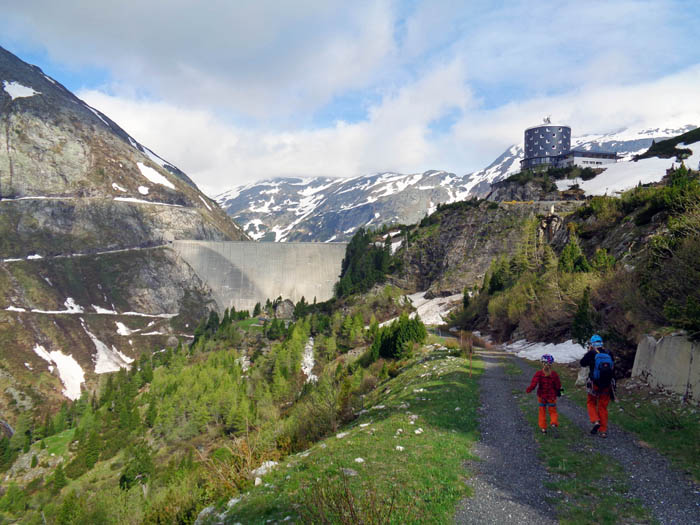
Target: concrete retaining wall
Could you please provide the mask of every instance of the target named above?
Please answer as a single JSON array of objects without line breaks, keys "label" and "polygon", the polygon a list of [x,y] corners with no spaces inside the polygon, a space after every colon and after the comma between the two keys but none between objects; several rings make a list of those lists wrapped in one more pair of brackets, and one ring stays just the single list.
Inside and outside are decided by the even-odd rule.
[{"label": "concrete retaining wall", "polygon": [[696,401],[700,401],[700,344],[694,343],[684,336],[675,335],[663,337],[657,341],[652,336],[645,336],[638,345],[631,377],[640,377],[646,380],[650,385],[664,388],[685,396]]},{"label": "concrete retaining wall", "polygon": [[252,310],[257,302],[264,304],[267,298],[273,300],[279,296],[290,299],[296,303],[303,296],[309,302],[326,300],[332,298],[334,285],[339,277],[347,243],[276,243],[242,242],[174,241],[173,248],[193,269],[198,276],[209,285],[220,310],[233,306],[238,310]]}]

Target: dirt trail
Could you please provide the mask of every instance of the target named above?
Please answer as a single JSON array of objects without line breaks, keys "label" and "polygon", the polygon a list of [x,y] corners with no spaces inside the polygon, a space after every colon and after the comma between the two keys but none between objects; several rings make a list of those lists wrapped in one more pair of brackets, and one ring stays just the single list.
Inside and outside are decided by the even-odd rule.
[{"label": "dirt trail", "polygon": [[546,501],[547,496],[554,497],[553,493],[544,488],[544,483],[555,478],[544,469],[537,457],[537,446],[531,426],[527,422],[512,393],[513,388],[521,389],[522,376],[513,377],[506,374],[503,363],[511,357],[501,351],[479,351],[479,355],[485,363],[485,370],[481,380],[480,409],[480,425],[481,439],[474,448],[474,453],[482,461],[468,461],[465,467],[474,475],[468,482],[474,490],[473,497],[467,498],[460,503],[455,519],[458,524],[544,524],[557,523],[554,511]]},{"label": "dirt trail", "polygon": [[[486,366],[481,383],[481,438],[474,451],[483,461],[467,462],[468,471],[476,474],[469,482],[474,489],[474,497],[462,500],[455,519],[457,523],[556,523],[555,513],[545,501],[546,496],[557,496],[544,488],[544,482],[555,480],[554,476],[546,472],[538,458],[533,428],[525,419],[511,390],[524,390],[533,369],[517,358],[500,350],[478,351]],[[640,445],[637,438],[614,424],[613,414],[607,441],[589,434],[590,424],[585,409],[562,397],[558,403],[558,410],[581,429],[581,440],[595,440],[595,449],[617,461],[626,471],[630,496],[639,499],[660,524],[681,524],[700,523],[700,488],[670,465],[669,461],[654,450]],[[515,376],[506,375],[503,365],[507,361],[519,367],[525,373]]]}]

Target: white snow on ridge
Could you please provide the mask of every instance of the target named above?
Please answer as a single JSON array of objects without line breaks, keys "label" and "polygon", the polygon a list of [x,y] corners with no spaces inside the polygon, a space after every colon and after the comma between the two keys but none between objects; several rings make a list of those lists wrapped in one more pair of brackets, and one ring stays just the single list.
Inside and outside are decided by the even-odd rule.
[{"label": "white snow on ridge", "polygon": [[18,82],[5,80],[3,83],[4,89],[10,96],[12,100],[19,98],[29,97],[42,94],[29,87],[25,86]]},{"label": "white snow on ridge", "polygon": [[139,186],[138,188],[138,192],[143,195],[148,195],[149,191],[149,188],[145,186]]},{"label": "white snow on ridge", "polygon": [[155,184],[159,184],[167,187],[171,189],[175,189],[175,187],[169,180],[159,173],[154,169],[141,163],[142,162],[137,162],[137,165],[142,175],[145,177],[151,182]]},{"label": "white snow on ridge", "polygon": [[515,354],[519,357],[530,360],[539,361],[544,354],[549,354],[553,356],[555,363],[567,363],[576,362],[580,360],[586,352],[585,348],[571,340],[559,344],[541,342],[531,343],[525,340],[521,340],[504,346],[504,350]]},{"label": "white snow on ridge", "polygon": [[200,195],[199,194],[199,199],[203,202],[206,208],[210,211],[212,211],[211,207],[209,205],[205,199]]},{"label": "white snow on ridge", "polygon": [[86,104],[84,104],[87,109],[88,109],[100,119],[103,123],[109,127],[111,127],[109,124],[102,116],[99,112],[90,106]]},{"label": "white snow on ridge", "polygon": [[[60,378],[64,386],[63,394],[68,398],[72,400],[79,399],[81,392],[81,384],[84,383],[84,372],[80,366],[71,355],[64,354],[60,351],[55,351],[47,352],[43,346],[36,344],[34,348],[35,353],[50,364],[55,364],[58,370]],[[51,371],[53,366],[48,366]]]},{"label": "white snow on ridge", "polygon": [[112,183],[112,188],[117,191],[123,192],[127,192],[127,190],[121,186],[116,183]]}]

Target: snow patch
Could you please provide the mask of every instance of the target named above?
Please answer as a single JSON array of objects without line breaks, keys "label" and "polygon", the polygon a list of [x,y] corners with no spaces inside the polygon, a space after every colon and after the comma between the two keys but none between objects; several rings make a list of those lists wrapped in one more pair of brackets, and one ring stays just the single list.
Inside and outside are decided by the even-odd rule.
[{"label": "snow patch", "polygon": [[159,173],[154,169],[139,162],[136,163],[142,175],[148,179],[151,182],[155,184],[159,184],[167,187],[171,189],[175,189],[175,187],[169,180]]},{"label": "snow patch", "polygon": [[81,323],[84,330],[92,341],[97,351],[95,362],[95,373],[99,374],[118,371],[121,368],[129,368],[129,365],[133,360],[117,350],[114,346],[110,349],[107,345],[98,339],[95,335],[90,332],[81,318]]},{"label": "snow patch", "polygon": [[525,340],[520,340],[504,346],[504,350],[515,354],[519,357],[530,360],[539,361],[543,354],[551,354],[554,358],[555,362],[562,363],[566,363],[577,362],[582,358],[586,351],[581,345],[570,340],[559,344],[539,342],[531,343]]},{"label": "snow patch", "polygon": [[127,336],[140,331],[140,329],[133,330],[127,327],[124,323],[117,321],[116,320],[117,329],[117,333],[118,335]]},{"label": "snow patch", "polygon": [[125,192],[123,193],[127,192],[127,190],[121,186],[116,183],[112,183],[112,188],[116,191]]},{"label": "snow patch", "polygon": [[12,100],[19,98],[29,97],[42,94],[29,87],[25,86],[18,82],[12,81],[12,82],[4,80],[3,83],[4,89],[10,96]]},{"label": "snow patch", "polygon": [[116,197],[112,200],[126,202],[140,203],[143,204],[157,205],[175,207],[182,207],[182,205],[173,204],[154,201],[150,201],[129,197]]},{"label": "snow patch", "polygon": [[95,311],[98,314],[104,314],[117,315],[117,312],[113,310],[106,309],[96,305],[92,304],[91,306]]},{"label": "snow patch", "polygon": [[316,382],[318,379],[318,377],[312,373],[314,366],[314,340],[311,336],[304,349],[301,367],[303,372],[306,376],[306,383],[311,382]]},{"label": "snow patch", "polygon": [[10,306],[5,309],[6,311],[17,312],[26,312],[26,309],[12,306]]},{"label": "snow patch", "polygon": [[[60,351],[55,351],[47,352],[43,346],[36,344],[33,351],[40,357],[49,363],[54,364],[58,370],[60,378],[64,386],[63,395],[72,400],[76,400],[80,397],[81,389],[81,384],[84,383],[84,372],[80,366],[71,355],[64,354]],[[53,372],[53,366],[49,366],[49,370]]]},{"label": "snow patch", "polygon": [[[579,186],[588,195],[609,195],[631,189],[640,183],[645,184],[658,182],[665,176],[666,170],[671,167],[672,159],[649,158],[634,162],[620,162],[607,165],[606,170],[591,180],[579,182]],[[557,180],[557,187],[561,192],[579,180]]]},{"label": "snow patch", "polygon": [[210,211],[212,211],[211,207],[209,205],[205,199],[200,195],[199,194],[199,199],[203,202],[206,208]]},{"label": "snow patch", "polygon": [[149,192],[149,188],[144,186],[139,186],[138,188],[138,192],[143,195],[148,195]]}]

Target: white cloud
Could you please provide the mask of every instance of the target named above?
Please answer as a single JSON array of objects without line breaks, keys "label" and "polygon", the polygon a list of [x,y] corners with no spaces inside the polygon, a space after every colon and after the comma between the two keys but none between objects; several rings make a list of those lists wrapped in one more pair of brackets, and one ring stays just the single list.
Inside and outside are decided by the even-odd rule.
[{"label": "white cloud", "polygon": [[[87,102],[112,117],[140,141],[184,170],[210,195],[263,177],[288,176],[355,176],[383,170],[413,172],[431,169],[443,169],[462,174],[483,168],[511,144],[522,140],[522,130],[548,114],[572,126],[575,135],[615,131],[626,126],[645,127],[688,124],[700,125],[700,102],[695,91],[700,82],[700,65],[652,82],[630,86],[619,85],[591,86],[554,97],[542,97],[505,105],[486,111],[474,105],[460,60],[429,71],[414,83],[386,95],[379,104],[371,108],[367,121],[351,124],[340,122],[328,127],[311,130],[259,130],[231,126],[205,110],[183,109],[173,105],[111,97],[98,92],[79,93]],[[430,135],[429,124],[450,108],[458,107],[463,113],[452,129],[436,137]]]},{"label": "white cloud", "polygon": [[323,0],[234,2],[223,0],[203,2],[160,0],[139,1],[115,0],[57,2],[50,0],[37,0],[30,2],[14,2],[3,6],[4,25],[0,20],[0,28],[13,38],[41,43],[54,60],[75,67],[91,66],[109,70],[117,81],[109,89],[123,95],[129,91],[148,92],[174,104],[198,107],[219,107],[238,114],[269,118],[315,110],[342,90],[364,87],[386,64],[395,51],[392,34],[393,12],[388,0],[349,2]]},{"label": "white cloud", "polygon": [[[522,140],[522,130],[548,114],[571,125],[575,134],[610,131],[627,126],[657,126],[671,122],[699,124],[697,32],[700,11],[692,0],[558,0],[493,2],[413,1],[390,0],[350,2],[327,0],[233,2],[225,0],[194,2],[190,0],[114,0],[61,2],[39,0],[6,3],[0,22],[0,34],[43,49],[64,68],[96,67],[107,71],[111,84],[97,88],[91,83],[78,94],[91,105],[100,109],[145,145],[188,173],[210,195],[256,179],[278,176],[354,176],[384,170],[411,172],[440,168],[462,174],[482,168],[511,144]],[[435,132],[430,124],[449,114],[454,117],[453,125]]]}]

